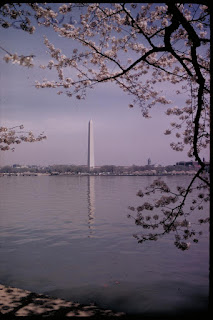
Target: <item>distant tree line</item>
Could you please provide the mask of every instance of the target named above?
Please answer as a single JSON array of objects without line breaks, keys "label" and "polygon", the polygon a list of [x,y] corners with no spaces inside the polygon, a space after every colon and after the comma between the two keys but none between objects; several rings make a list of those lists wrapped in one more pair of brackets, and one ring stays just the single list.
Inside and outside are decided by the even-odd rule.
[{"label": "distant tree line", "polygon": [[[99,167],[95,167],[92,171],[94,173],[99,173],[122,174],[126,173],[130,174],[135,172],[139,172],[155,170],[157,174],[165,173],[165,171],[169,172],[174,171],[184,171],[195,170],[195,167],[193,165],[189,166],[179,165],[174,165],[160,166],[156,167],[153,165],[144,165],[146,166],[133,165],[128,167],[124,166],[104,165]],[[43,167],[35,166],[31,166],[25,167],[20,165],[11,166],[7,165],[0,168],[0,173],[21,173],[25,172],[40,173],[70,173],[76,174],[81,173],[88,173],[88,167],[83,165],[54,165]]]}]

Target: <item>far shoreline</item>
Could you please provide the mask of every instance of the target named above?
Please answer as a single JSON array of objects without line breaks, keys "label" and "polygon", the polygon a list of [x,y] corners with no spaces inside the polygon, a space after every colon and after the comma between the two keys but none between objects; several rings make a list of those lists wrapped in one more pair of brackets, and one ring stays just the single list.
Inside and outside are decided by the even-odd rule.
[{"label": "far shoreline", "polygon": [[77,173],[79,174],[73,173],[46,173],[28,173],[30,172],[22,173],[0,173],[0,177],[15,177],[19,176],[31,177],[48,176],[52,176],[56,177],[57,176],[82,177],[88,176],[103,177],[120,177],[124,176],[127,177],[148,176],[160,177],[165,176],[191,176],[196,174],[198,172],[194,171],[187,171],[185,172],[177,172],[156,174],[152,173],[136,174],[122,174],[102,173],[97,173],[99,174],[93,173]]}]

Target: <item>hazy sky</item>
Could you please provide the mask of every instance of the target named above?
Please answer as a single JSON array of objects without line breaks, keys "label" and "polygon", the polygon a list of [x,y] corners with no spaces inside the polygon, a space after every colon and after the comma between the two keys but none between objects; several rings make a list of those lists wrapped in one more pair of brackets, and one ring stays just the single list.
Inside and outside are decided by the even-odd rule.
[{"label": "hazy sky", "polygon": [[[0,125],[13,126],[23,124],[26,130],[30,130],[38,134],[43,131],[47,136],[47,140],[34,143],[23,143],[17,146],[14,152],[8,151],[0,155],[1,166],[13,163],[46,165],[51,164],[87,164],[87,144],[88,122],[92,118],[94,127],[95,159],[95,165],[113,164],[118,165],[145,165],[150,157],[153,164],[174,164],[178,161],[189,160],[186,152],[174,152],[169,145],[175,138],[171,136],[165,136],[164,131],[169,127],[169,123],[173,121],[172,117],[166,116],[165,111],[168,107],[156,106],[151,113],[153,119],[144,119],[138,106],[132,109],[127,106],[133,100],[116,86],[112,84],[103,84],[88,92],[86,100],[82,101],[62,95],[57,95],[57,90],[51,89],[35,89],[34,80],[41,80],[46,71],[40,69],[39,64],[45,64],[49,59],[42,37],[45,33],[57,47],[65,46],[66,51],[73,48],[71,44],[58,36],[47,28],[38,28],[34,35],[29,35],[20,30],[9,28],[1,31],[1,46],[10,52],[20,54],[35,54],[35,67],[30,69],[13,64],[6,64],[3,60],[4,52],[0,49],[1,84]],[[166,94],[174,101],[174,105],[179,105],[183,102],[176,100],[175,87],[166,85]],[[209,155],[203,154],[207,159]]]}]

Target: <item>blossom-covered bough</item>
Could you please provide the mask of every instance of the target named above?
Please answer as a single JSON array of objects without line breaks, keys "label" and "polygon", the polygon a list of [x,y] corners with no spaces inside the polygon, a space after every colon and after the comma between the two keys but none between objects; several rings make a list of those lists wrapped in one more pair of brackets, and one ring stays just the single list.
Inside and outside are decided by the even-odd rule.
[{"label": "blossom-covered bough", "polygon": [[[209,177],[206,173],[206,164],[202,159],[202,151],[209,147],[210,137],[210,34],[210,8],[205,4],[178,4],[172,1],[167,1],[163,4],[143,3],[101,3],[83,4],[79,3],[63,4],[25,4],[23,10],[15,8],[21,4],[4,5],[1,10],[2,22],[2,27],[9,27],[19,16],[19,27],[32,34],[36,24],[52,28],[58,36],[65,38],[70,42],[70,56],[65,55],[60,48],[55,48],[48,38],[44,36],[44,43],[50,55],[49,63],[40,68],[56,71],[58,76],[58,80],[46,79],[36,81],[36,88],[49,88],[56,89],[58,95],[62,94],[79,99],[85,99],[87,91],[102,83],[111,82],[119,86],[122,91],[132,97],[132,102],[129,107],[139,106],[144,117],[149,118],[151,107],[171,104],[165,114],[175,116],[177,121],[171,123],[171,128],[166,130],[165,135],[175,133],[175,141],[171,143],[172,150],[181,151],[188,147],[188,156],[199,164],[199,169],[187,187],[177,187],[177,190],[170,190],[164,181],[157,179],[143,192],[139,192],[138,196],[146,195],[149,199],[137,208],[129,207],[136,212],[135,223],[143,228],[145,232],[151,229],[154,232],[134,235],[140,243],[146,240],[155,240],[166,234],[174,232],[175,236],[175,245],[183,251],[189,247],[190,238],[197,243],[199,232],[194,229],[195,225],[189,221],[196,209],[201,210],[204,203],[209,200],[209,190],[210,184]],[[180,97],[181,105],[174,106],[168,96],[171,89]],[[186,201],[192,193],[196,193],[196,198],[191,200],[193,205],[186,209]],[[198,225],[209,221],[208,212],[204,218],[198,220]],[[160,192],[160,199],[152,198],[156,192]],[[15,58],[11,56],[6,55],[6,62]],[[81,11],[75,11],[80,7]],[[167,85],[168,91],[164,90]]]},{"label": "blossom-covered bough", "polygon": [[19,144],[22,142],[33,142],[40,141],[47,138],[46,137],[43,132],[37,136],[36,136],[30,131],[23,131],[24,127],[25,126],[21,125],[20,126],[16,126],[11,128],[5,127],[0,126],[0,151],[7,151],[9,150],[14,151],[15,149],[15,145]]},{"label": "blossom-covered bough", "polygon": [[[14,151],[16,145],[25,142],[37,142],[43,140],[47,138],[43,132],[36,136],[30,131],[24,131],[24,125],[19,125],[14,127],[0,126],[0,151]],[[0,23],[2,28],[8,28],[11,26],[19,28],[32,34],[36,28],[31,25],[31,20],[27,17],[31,14],[27,11],[20,10],[21,4],[17,3],[18,4],[9,4],[1,5],[0,12]],[[19,55],[16,53],[11,53],[7,50],[1,46],[0,47],[1,50],[7,54],[3,58],[6,63],[10,62],[18,64],[22,66],[30,68],[34,66],[33,61],[34,54],[26,55]],[[11,22],[8,22],[8,17]]]}]

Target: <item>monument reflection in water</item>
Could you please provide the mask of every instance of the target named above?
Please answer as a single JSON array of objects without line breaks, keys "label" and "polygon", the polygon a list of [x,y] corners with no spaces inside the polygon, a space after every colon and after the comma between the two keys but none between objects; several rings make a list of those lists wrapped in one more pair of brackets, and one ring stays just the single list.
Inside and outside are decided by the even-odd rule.
[{"label": "monument reflection in water", "polygon": [[88,206],[88,218],[89,236],[90,238],[94,235],[95,225],[94,227],[95,217],[95,177],[93,176],[88,176],[88,188],[87,192]]}]

